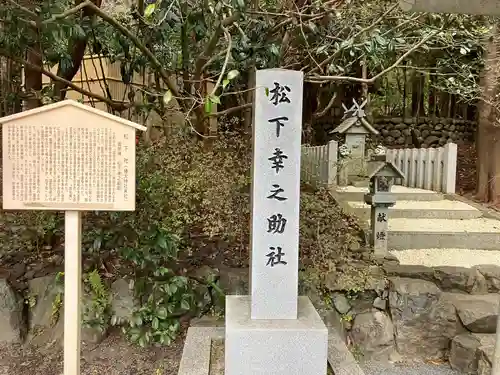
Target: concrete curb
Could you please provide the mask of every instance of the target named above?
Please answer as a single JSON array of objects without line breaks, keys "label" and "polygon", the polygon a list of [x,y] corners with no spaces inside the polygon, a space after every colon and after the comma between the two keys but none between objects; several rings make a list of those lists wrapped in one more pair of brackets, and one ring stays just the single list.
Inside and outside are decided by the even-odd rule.
[{"label": "concrete curb", "polygon": [[185,342],[182,356],[178,372],[178,375],[209,375],[210,370],[211,348],[211,344],[212,340],[223,339],[225,334],[224,328],[206,327],[189,327]]},{"label": "concrete curb", "polygon": [[489,208],[485,207],[481,204],[468,199],[457,194],[445,194],[445,199],[462,202],[467,204],[473,207],[482,212],[483,216],[487,218],[495,219],[496,220],[500,220],[500,212],[497,211]]},{"label": "concrete curb", "polygon": [[[444,196],[439,193],[413,193],[410,192],[406,193],[393,193],[397,201],[436,201],[443,200]],[[332,195],[333,195],[335,199],[345,201],[364,201],[364,196],[365,192],[346,192],[332,191]]]},{"label": "concrete curb", "polygon": [[433,249],[440,248],[444,249],[448,248],[465,249],[500,250],[500,233],[474,232],[433,232],[393,231],[389,231],[388,244],[388,248],[392,250],[421,249]]},{"label": "concrete curb", "polygon": [[[210,375],[211,346],[212,340],[219,340],[225,338],[225,329],[222,327],[189,327],[184,346],[182,357],[179,368],[178,375]],[[363,371],[337,332],[329,328],[328,343],[328,363],[336,375],[364,375]]]},{"label": "concrete curb", "polygon": [[[468,209],[460,210],[456,209],[452,210],[447,210],[441,209],[437,210],[425,209],[405,209],[389,208],[389,218],[436,219],[472,219],[482,217],[482,212],[478,210],[466,210]],[[353,207],[348,204],[349,208],[346,208],[347,212],[352,213],[362,220],[370,220],[370,208]]]}]

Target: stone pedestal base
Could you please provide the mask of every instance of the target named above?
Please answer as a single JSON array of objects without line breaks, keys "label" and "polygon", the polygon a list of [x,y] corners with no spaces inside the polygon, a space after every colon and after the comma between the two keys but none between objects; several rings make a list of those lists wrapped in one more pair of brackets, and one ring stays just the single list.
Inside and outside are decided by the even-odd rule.
[{"label": "stone pedestal base", "polygon": [[250,296],[227,296],[226,303],[225,375],[326,375],[327,367],[328,335],[327,329],[308,297],[298,297],[298,320],[250,320]]}]

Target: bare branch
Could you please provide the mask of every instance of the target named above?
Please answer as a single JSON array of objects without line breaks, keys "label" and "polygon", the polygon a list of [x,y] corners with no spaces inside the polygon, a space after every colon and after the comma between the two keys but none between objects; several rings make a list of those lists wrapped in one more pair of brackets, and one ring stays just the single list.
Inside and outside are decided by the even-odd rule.
[{"label": "bare branch", "polygon": [[86,7],[90,8],[100,17],[105,21],[114,27],[125,36],[130,39],[135,46],[149,59],[151,63],[158,72],[169,90],[172,92],[173,96],[180,97],[180,94],[177,88],[175,83],[171,80],[168,74],[163,67],[160,62],[152,52],[130,31],[111,16],[106,13],[99,8],[95,4],[87,2]]},{"label": "bare branch", "polygon": [[218,27],[217,27],[202,53],[198,58],[195,64],[195,72],[194,79],[199,80],[203,71],[203,68],[215,49],[222,33],[223,33],[223,28],[232,25],[240,16],[239,12],[232,15],[222,20]]},{"label": "bare branch", "polygon": [[135,103],[123,104],[122,102],[118,102],[98,94],[93,93],[84,89],[73,83],[64,79],[49,71],[35,64],[33,64],[24,59],[10,55],[6,50],[0,49],[0,55],[4,56],[13,61],[28,67],[34,70],[39,72],[55,81],[58,81],[63,83],[74,90],[84,95],[104,102],[109,105],[113,108],[120,111],[132,107]]},{"label": "bare branch", "polygon": [[328,103],[322,111],[313,115],[314,118],[320,118],[324,116],[332,107],[337,97],[337,93],[335,92]]},{"label": "bare branch", "polygon": [[226,55],[223,66],[218,79],[212,90],[211,95],[214,95],[219,87],[221,83],[227,67],[231,53],[232,45],[232,38],[230,34],[227,29],[227,28],[223,27],[223,31],[225,35],[228,42],[227,52]]},{"label": "bare branch", "polygon": [[253,103],[247,103],[242,105],[230,108],[219,112],[215,112],[207,115],[206,117],[219,117],[243,110],[247,110],[253,107]]},{"label": "bare branch", "polygon": [[399,66],[404,60],[407,57],[421,46],[430,39],[436,35],[440,31],[436,31],[423,38],[420,42],[415,45],[399,58],[396,62],[373,77],[368,79],[358,78],[359,77],[337,76],[329,76],[311,75],[311,82],[317,82],[340,81],[360,83],[372,84],[378,79]]},{"label": "bare branch", "polygon": [[38,19],[38,14],[23,6],[17,2],[13,0],[8,0],[12,5],[16,7],[27,15],[33,18]]},{"label": "bare branch", "polygon": [[92,4],[91,0],[87,0],[83,2],[74,7],[67,10],[59,14],[55,14],[50,18],[42,21],[42,24],[46,24],[60,20],[68,17],[78,12],[89,5]]},{"label": "bare branch", "polygon": [[[378,24],[382,22],[388,14],[398,7],[399,7],[399,4],[395,4],[385,12],[376,20],[370,25],[356,33],[353,37],[349,38],[354,40],[377,25]],[[317,67],[313,68],[310,73],[312,74],[313,73],[321,69],[327,64],[334,60],[342,50],[341,48],[334,53],[320,63],[319,63]]]}]

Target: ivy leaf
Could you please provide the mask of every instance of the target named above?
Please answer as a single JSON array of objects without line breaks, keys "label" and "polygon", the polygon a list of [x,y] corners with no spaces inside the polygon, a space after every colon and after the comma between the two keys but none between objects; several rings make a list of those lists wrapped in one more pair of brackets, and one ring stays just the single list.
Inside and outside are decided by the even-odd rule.
[{"label": "ivy leaf", "polygon": [[164,250],[168,247],[167,239],[165,235],[161,234],[157,237],[157,241],[156,243],[158,247]]},{"label": "ivy leaf", "polygon": [[163,307],[159,307],[161,308],[158,308],[157,312],[157,316],[161,319],[163,319],[167,318],[168,313],[166,309]]},{"label": "ivy leaf", "polygon": [[209,98],[209,100],[213,103],[217,104],[221,104],[220,99],[220,97],[215,95],[211,95]]},{"label": "ivy leaf", "polygon": [[167,104],[172,100],[173,96],[171,91],[169,89],[163,96],[163,102],[165,105],[169,105]]},{"label": "ivy leaf", "polygon": [[74,27],[74,35],[79,39],[83,39],[86,37],[86,33],[84,29],[83,29],[81,25],[77,24],[75,24]]},{"label": "ivy leaf", "polygon": [[158,330],[159,326],[159,319],[156,317],[154,317],[152,321],[152,327],[153,329]]},{"label": "ivy leaf", "polygon": [[150,18],[154,12],[156,8],[156,3],[151,3],[145,8],[144,12],[144,16],[147,18]]},{"label": "ivy leaf", "polygon": [[328,47],[327,45],[323,45],[323,46],[318,47],[316,51],[317,54],[321,54],[325,52]]},{"label": "ivy leaf", "polygon": [[190,305],[188,301],[186,300],[182,300],[181,304],[181,308],[185,310],[189,310],[190,309]]},{"label": "ivy leaf", "polygon": [[224,90],[228,85],[229,85],[230,81],[229,79],[224,79],[222,83],[222,86]]},{"label": "ivy leaf", "polygon": [[239,71],[237,70],[230,70],[232,71],[228,72],[227,77],[228,80],[232,80],[239,76]]},{"label": "ivy leaf", "polygon": [[204,108],[206,114],[211,114],[212,112],[212,100],[211,102],[210,98],[206,98]]}]

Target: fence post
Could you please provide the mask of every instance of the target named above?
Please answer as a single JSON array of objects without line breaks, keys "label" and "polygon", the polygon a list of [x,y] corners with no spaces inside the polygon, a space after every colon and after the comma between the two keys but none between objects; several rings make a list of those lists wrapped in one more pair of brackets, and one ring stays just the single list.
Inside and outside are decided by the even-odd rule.
[{"label": "fence post", "polygon": [[327,183],[328,187],[337,185],[337,173],[338,151],[338,142],[333,140],[328,142],[327,157],[327,164],[328,162],[327,171]]},{"label": "fence post", "polygon": [[451,194],[455,193],[456,182],[457,164],[457,144],[453,143],[448,143],[444,146],[443,169],[443,180],[444,193]]}]

